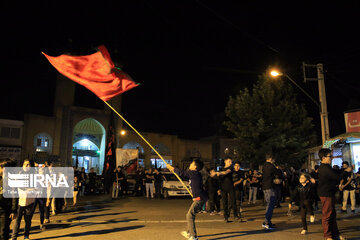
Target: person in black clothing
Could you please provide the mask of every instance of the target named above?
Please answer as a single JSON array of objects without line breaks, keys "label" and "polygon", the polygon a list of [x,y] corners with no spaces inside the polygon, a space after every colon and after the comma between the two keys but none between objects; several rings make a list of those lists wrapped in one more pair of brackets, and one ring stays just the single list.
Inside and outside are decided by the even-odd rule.
[{"label": "person in black clothing", "polygon": [[219,179],[216,175],[216,172],[214,168],[210,168],[212,169],[209,169],[209,177],[208,177],[206,182],[205,189],[207,191],[209,198],[208,204],[209,204],[210,215],[220,214],[220,197],[221,193],[220,188]]},{"label": "person in black clothing", "polygon": [[154,178],[152,170],[152,168],[148,169],[145,173],[145,180],[146,192],[146,196],[148,199],[151,195],[151,198],[154,198],[153,191],[153,182]]},{"label": "person in black clothing", "polygon": [[89,183],[89,192],[90,194],[94,194],[96,191],[95,187],[96,183],[96,178],[97,174],[94,172],[94,168],[91,168],[90,171],[89,175],[88,173]]},{"label": "person in black clothing", "polygon": [[257,170],[253,170],[252,176],[251,174],[248,179],[248,180],[250,184],[249,191],[249,195],[248,204],[252,204],[251,203],[252,200],[253,204],[256,204],[257,196],[257,191],[260,185],[261,180],[261,176],[258,172]]},{"label": "person in black clothing", "polygon": [[233,183],[234,187],[235,194],[235,198],[237,210],[237,216],[241,217],[241,213],[243,193],[243,184],[245,177],[245,176],[244,172],[240,169],[241,167],[239,162],[236,162],[234,165],[234,170],[232,176]]},{"label": "person in black clothing", "polygon": [[263,167],[263,174],[262,187],[266,204],[266,207],[265,220],[262,226],[266,229],[270,230],[275,228],[271,221],[273,213],[273,210],[275,206],[276,200],[274,189],[274,182],[275,174],[277,170],[274,164],[275,163],[275,159],[273,158],[271,154],[267,154],[266,157],[266,161]]},{"label": "person in black clothing", "polygon": [[81,184],[81,187],[80,196],[84,196],[87,185],[87,175],[85,171],[85,169],[83,166],[79,174],[79,180]]},{"label": "person in black clothing", "polygon": [[125,167],[120,167],[118,175],[120,183],[120,196],[127,195],[127,173],[125,169],[123,168]]},{"label": "person in black clothing", "polygon": [[[48,220],[49,218],[49,211],[47,211],[46,207],[46,203],[47,199],[46,198],[38,197],[40,198],[36,198],[34,203],[32,211],[32,215],[33,215],[36,209],[36,206],[39,205],[40,221],[40,230],[44,231],[46,228],[44,224],[44,222],[45,216]],[[45,173],[45,172],[44,168],[38,168],[38,174],[40,174],[44,175]],[[48,189],[44,189],[42,190],[47,192]],[[43,194],[47,195],[47,193],[41,193],[42,196]]]},{"label": "person in black clothing", "polygon": [[276,169],[274,183],[274,189],[276,198],[276,202],[275,206],[278,208],[282,207],[281,206],[280,202],[281,204],[282,195],[283,191],[284,177],[282,170],[279,166],[276,166]]},{"label": "person in black clothing", "polygon": [[314,205],[314,209],[315,211],[318,210],[318,201],[320,200],[317,193],[317,190],[319,178],[318,173],[319,165],[315,165],[314,172],[313,170],[310,174],[311,178],[313,178],[315,180],[315,184],[313,184],[315,191]]},{"label": "person in black clothing", "polygon": [[208,200],[208,196],[204,190],[202,178],[200,171],[203,167],[202,161],[195,159],[190,165],[188,170],[181,170],[177,168],[172,167],[171,165],[167,164],[167,168],[172,172],[174,172],[181,177],[188,178],[190,182],[190,186],[193,197],[193,202],[186,215],[187,223],[187,230],[180,233],[189,240],[197,240],[197,234],[195,224],[195,217],[197,213],[201,211],[203,204]]},{"label": "person in black clothing", "polygon": [[341,177],[341,173],[337,170],[331,168],[332,157],[330,149],[326,149],[322,148],[324,149],[320,149],[318,155],[321,160],[321,164],[318,171],[319,177],[319,182],[317,191],[321,201],[322,205],[322,225],[325,239],[346,239],[342,236],[340,236],[336,220],[335,199],[335,193],[337,190],[337,185],[339,184]]},{"label": "person in black clothing", "polygon": [[165,177],[158,171],[159,170],[155,168],[154,171],[154,180],[155,194],[155,198],[160,199],[161,197],[161,191],[162,185],[162,181],[167,181]]},{"label": "person in black clothing", "polygon": [[5,198],[3,195],[3,172],[6,167],[15,167],[17,163],[13,160],[9,159],[3,159],[5,160],[0,160],[0,239],[3,240],[8,240],[9,238],[11,220],[15,219],[16,218],[17,206],[17,198]]},{"label": "person in black clothing", "polygon": [[347,204],[349,195],[350,195],[351,209],[352,213],[355,213],[356,203],[355,195],[356,185],[356,176],[353,172],[353,170],[352,166],[348,166],[348,168],[344,170],[342,179],[341,179],[339,188],[344,191],[343,192],[343,200],[341,212],[347,213]]},{"label": "person in black clothing", "polygon": [[224,214],[224,221],[229,222],[230,211],[228,205],[230,200],[231,209],[233,209],[233,212],[235,220],[241,220],[237,213],[238,213],[236,205],[235,194],[234,185],[232,175],[233,175],[232,162],[232,158],[228,157],[226,157],[224,161],[225,165],[222,172],[217,172],[217,176],[220,176],[221,184],[221,192],[223,204]]},{"label": "person in black clothing", "polygon": [[143,196],[144,192],[144,185],[143,180],[145,176],[145,174],[142,168],[140,166],[136,172],[135,179],[136,180],[135,187],[135,196]]},{"label": "person in black clothing", "polygon": [[314,187],[310,181],[311,176],[305,173],[301,173],[299,180],[300,184],[295,189],[289,205],[289,209],[291,209],[292,203],[296,201],[295,200],[296,198],[299,202],[299,206],[301,210],[301,217],[303,229],[300,234],[306,234],[308,229],[307,230],[306,216],[306,212],[310,212],[310,222],[314,222],[315,220],[315,216],[313,211],[313,207],[312,207],[315,196],[315,191]]}]

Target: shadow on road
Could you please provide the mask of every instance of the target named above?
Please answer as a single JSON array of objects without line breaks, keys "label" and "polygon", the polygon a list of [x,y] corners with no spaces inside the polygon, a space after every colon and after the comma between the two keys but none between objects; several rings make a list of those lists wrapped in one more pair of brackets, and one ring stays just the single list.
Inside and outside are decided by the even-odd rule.
[{"label": "shadow on road", "polygon": [[[59,239],[67,237],[79,237],[95,235],[99,235],[108,234],[112,233],[125,231],[138,229],[144,227],[144,225],[140,225],[136,226],[132,226],[116,228],[100,230],[89,231],[85,232],[71,233],[64,235],[41,238],[38,238],[38,240],[53,239]],[[96,239],[98,239],[97,237]]]},{"label": "shadow on road", "polygon": [[267,232],[271,233],[269,232],[278,231],[276,232],[287,230],[294,228],[301,228],[301,224],[297,223],[290,223],[283,222],[278,222],[276,225],[276,230],[268,230],[262,229],[245,231],[227,232],[205,235],[201,235],[198,237],[211,237],[206,239],[211,240],[229,239],[233,238],[236,239],[237,237],[246,236],[250,236],[260,234],[266,234]]},{"label": "shadow on road", "polygon": [[84,220],[86,219],[100,217],[107,216],[111,216],[125,214],[138,212],[136,211],[130,211],[126,212],[121,212],[111,213],[95,215],[96,214],[90,215],[80,216],[71,218],[66,220],[67,222],[78,221]]},{"label": "shadow on road", "polygon": [[[219,233],[206,235],[201,235],[197,237],[212,237],[210,238],[206,238],[209,240],[216,240],[223,239],[236,238],[242,236],[251,235],[262,234],[266,231],[264,230],[252,230],[248,231],[244,231],[228,232]],[[212,238],[213,237],[215,238]]]}]

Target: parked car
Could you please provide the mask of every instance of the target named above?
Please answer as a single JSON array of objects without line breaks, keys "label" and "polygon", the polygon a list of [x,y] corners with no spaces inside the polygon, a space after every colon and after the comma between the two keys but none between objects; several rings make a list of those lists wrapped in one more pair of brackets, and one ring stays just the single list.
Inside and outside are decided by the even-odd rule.
[{"label": "parked car", "polygon": [[[174,174],[167,172],[163,173],[162,173],[165,177],[168,180],[163,182],[163,194],[164,198],[169,199],[167,198],[181,196],[185,197],[189,197],[190,195],[189,193],[177,178]],[[182,180],[189,190],[189,183],[187,179],[182,179]]]}]

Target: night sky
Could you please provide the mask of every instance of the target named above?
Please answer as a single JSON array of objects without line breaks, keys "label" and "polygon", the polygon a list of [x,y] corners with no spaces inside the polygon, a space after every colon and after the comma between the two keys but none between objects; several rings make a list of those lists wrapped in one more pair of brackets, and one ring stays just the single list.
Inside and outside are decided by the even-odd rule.
[{"label": "night sky", "polygon": [[[331,137],[345,132],[343,111],[360,108],[360,88],[358,71],[360,64],[360,48],[358,6],[349,3],[317,5],[312,1],[305,3],[291,1],[288,5],[277,5],[273,2],[247,1],[200,1],[190,0],[174,1],[129,0],[125,1],[71,1],[18,2],[12,1],[3,2],[0,9],[2,46],[0,118],[22,119],[25,112],[52,116],[53,98],[57,72],[47,61],[41,52],[54,56],[66,53],[76,55],[93,53],[96,47],[103,44],[107,47],[113,60],[141,86],[123,94],[122,114],[137,130],[179,135],[183,138],[197,139],[223,132],[224,109],[229,98],[245,87],[250,87],[270,65],[278,66],[307,91],[313,98],[318,99],[318,89],[316,81],[304,83],[302,74],[301,61],[311,64],[324,63],[330,131]],[[321,142],[319,115],[319,109],[301,91],[294,87],[299,103],[304,103],[310,116],[314,118],[315,129]],[[87,89],[77,86],[75,103],[81,106],[102,107],[101,101]]]}]

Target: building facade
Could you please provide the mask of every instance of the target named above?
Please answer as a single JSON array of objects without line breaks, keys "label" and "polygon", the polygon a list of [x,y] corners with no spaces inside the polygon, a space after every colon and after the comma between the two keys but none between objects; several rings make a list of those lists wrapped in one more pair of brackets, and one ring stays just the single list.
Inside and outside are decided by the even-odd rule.
[{"label": "building facade", "polygon": [[[84,167],[87,173],[92,167],[98,174],[102,173],[104,163],[108,130],[111,117],[113,119],[117,148],[134,149],[139,149],[139,165],[146,167],[164,167],[163,162],[155,153],[137,134],[132,131],[128,131],[124,136],[119,133],[123,130],[123,122],[115,114],[111,114],[111,110],[106,106],[102,109],[98,109],[74,106],[75,83],[63,76],[59,76],[56,87],[53,116],[46,116],[31,114],[24,115],[24,121],[21,158],[33,158],[37,163],[41,164],[50,159],[57,166],[73,166]],[[212,157],[212,147],[211,143],[207,142],[179,139],[176,135],[170,135],[145,132],[141,133],[168,162],[179,167],[183,167],[195,157],[201,157],[207,165],[211,165]],[[120,112],[121,102],[121,96],[118,96],[108,101],[118,112]]]},{"label": "building facade", "polygon": [[11,158],[20,161],[21,159],[22,141],[24,122],[22,121],[4,119],[0,119],[0,159]]}]

